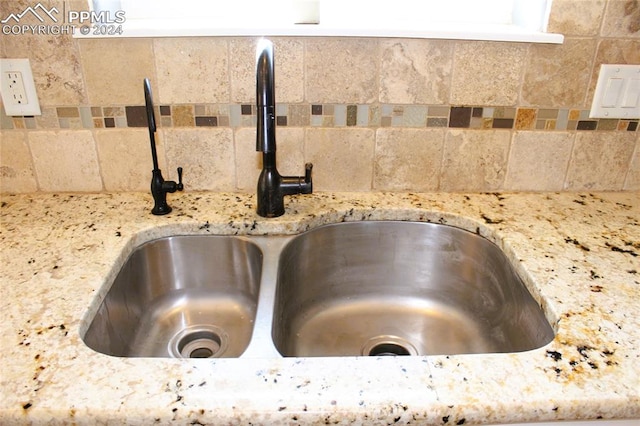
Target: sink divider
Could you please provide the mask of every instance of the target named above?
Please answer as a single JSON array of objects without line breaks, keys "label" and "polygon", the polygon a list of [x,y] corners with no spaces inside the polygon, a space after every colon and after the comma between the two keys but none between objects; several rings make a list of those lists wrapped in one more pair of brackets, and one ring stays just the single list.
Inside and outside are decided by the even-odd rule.
[{"label": "sink divider", "polygon": [[247,348],[240,358],[282,358],[282,356],[277,350],[272,339],[273,307],[275,303],[277,278],[280,255],[282,250],[286,245],[295,235],[290,236],[253,236],[246,238],[260,247],[263,257],[262,271],[260,281],[260,287],[255,322],[252,336],[249,344]]}]

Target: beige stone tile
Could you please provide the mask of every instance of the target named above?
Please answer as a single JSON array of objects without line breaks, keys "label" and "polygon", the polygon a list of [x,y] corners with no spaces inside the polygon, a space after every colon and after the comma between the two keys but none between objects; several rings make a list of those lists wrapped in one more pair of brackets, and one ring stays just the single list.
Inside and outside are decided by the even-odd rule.
[{"label": "beige stone tile", "polygon": [[[71,35],[43,35],[23,34],[19,35],[1,35],[3,48],[2,57],[15,58],[29,58],[39,99],[40,105],[45,106],[75,105],[88,102],[83,80],[83,72],[80,62],[80,57],[76,42]],[[3,19],[10,13],[19,13],[29,6],[33,6],[37,3],[8,1],[0,4],[0,14]],[[27,15],[22,21],[23,24],[40,25],[43,24],[34,18],[32,23]],[[62,11],[63,1],[55,1],[50,3]]]},{"label": "beige stone tile", "polygon": [[485,130],[481,131],[473,130],[448,130],[445,140],[442,168],[440,182],[440,190],[447,191],[486,191],[502,189],[506,171],[511,136],[511,132],[506,130]]},{"label": "beige stone tile", "polygon": [[308,104],[293,104],[288,106],[287,122],[287,126],[298,127],[304,127],[310,125],[311,116],[311,112]]},{"label": "beige stone tile", "polygon": [[198,190],[231,191],[236,189],[236,181],[233,136],[232,130],[228,128],[176,128],[172,129],[163,129],[161,133],[165,150],[167,168],[162,172],[167,180],[177,180],[176,167],[183,167],[184,173],[184,182],[185,190]]},{"label": "beige stone tile", "polygon": [[146,77],[150,78],[154,92],[155,101],[157,102],[157,84],[155,76],[151,39],[119,39],[111,38],[109,39],[86,39],[78,40],[88,93],[89,102],[93,105],[144,105],[143,79]]},{"label": "beige stone tile", "polygon": [[28,133],[29,144],[33,159],[36,174],[40,190],[52,192],[57,191],[101,191],[103,186],[99,171],[97,154],[93,137],[91,131],[85,130],[60,130],[56,131],[33,131]]},{"label": "beige stone tile", "polygon": [[[106,191],[149,191],[153,167],[149,136],[147,129],[106,129],[95,131],[96,142],[101,173]],[[176,170],[165,170],[163,162],[159,162],[159,166],[163,172],[164,179],[177,180]],[[156,138],[156,146],[159,160],[165,159],[161,138]]]},{"label": "beige stone tile", "polygon": [[228,42],[226,38],[214,38],[184,37],[182,38],[157,38],[153,41],[158,82],[158,102],[167,104],[176,103],[228,103],[230,98],[229,75]]},{"label": "beige stone tile", "polygon": [[17,117],[9,117],[9,121],[10,119],[12,121],[13,129],[19,130],[21,129],[22,130],[26,129],[24,118],[19,116],[15,116]]},{"label": "beige stone tile", "polygon": [[600,65],[605,64],[640,64],[640,39],[602,39],[598,45],[596,57],[587,97],[588,105],[591,104],[599,75]]},{"label": "beige stone tile", "polygon": [[11,131],[3,130],[0,136],[0,193],[20,193],[37,191],[37,184],[34,172],[31,155],[28,145],[26,132],[20,131]]},{"label": "beige stone tile", "polygon": [[604,13],[604,8],[607,0],[553,0],[548,27],[548,32],[560,33],[566,36],[594,36],[598,34]]},{"label": "beige stone tile", "polygon": [[376,134],[376,141],[373,186],[375,190],[426,191],[433,191],[438,190],[445,131],[444,129],[379,129]]},{"label": "beige stone tile", "polygon": [[[240,128],[235,130],[234,134],[235,152],[236,182],[236,186],[240,191],[247,192],[252,192],[256,190],[257,180],[261,170],[262,164],[262,154],[256,151],[256,128]],[[282,143],[277,147],[281,148]],[[278,155],[279,160],[282,156]],[[278,152],[282,151],[278,149]]]},{"label": "beige stone tile", "polygon": [[597,66],[604,64],[640,64],[640,38],[634,39],[602,39],[598,47],[595,64]]},{"label": "beige stone tile", "polygon": [[456,105],[483,105],[508,106],[516,104],[527,50],[527,46],[519,43],[475,42],[456,42],[451,88],[452,86],[450,103]]},{"label": "beige stone tile", "polygon": [[596,48],[596,39],[566,38],[562,45],[552,45],[540,44],[531,46],[522,89],[522,104],[548,107],[585,106],[586,88],[590,79],[592,59]]},{"label": "beige stone tile", "polygon": [[515,128],[520,130],[533,129],[535,125],[536,115],[536,109],[519,108],[516,115]]},{"label": "beige stone tile", "polygon": [[[235,131],[235,161],[237,173],[237,188],[242,191],[251,193],[256,191],[257,181],[262,168],[262,154],[256,151],[256,128],[240,128]],[[280,174],[284,176],[297,176],[304,175],[304,128],[288,128],[279,127],[277,131],[277,167]]]},{"label": "beige stone tile", "polygon": [[631,191],[636,191],[640,190],[640,133],[636,138],[636,145],[633,157],[632,156],[631,164],[628,171],[623,189]]},{"label": "beige stone tile", "polygon": [[80,11],[90,11],[90,8],[88,2],[84,0],[66,0],[66,2],[67,10]]},{"label": "beige stone tile", "polygon": [[[269,38],[274,44],[276,103],[289,103],[302,102],[304,98],[304,43],[302,39],[288,38]],[[234,38],[229,41],[230,63],[231,101],[241,103],[256,103],[256,56],[257,38]]]},{"label": "beige stone tile", "polygon": [[58,109],[53,107],[41,107],[41,115],[34,117],[36,122],[37,128],[42,129],[54,129],[59,128],[59,122]]},{"label": "beige stone tile", "polygon": [[454,42],[437,40],[423,40],[401,39],[399,40],[385,40],[381,42],[380,101],[388,103],[421,104],[447,104],[450,90]]},{"label": "beige stone tile", "polygon": [[511,148],[507,174],[505,178],[504,189],[508,190],[537,191],[562,191],[573,144],[574,134],[567,132],[561,132],[523,131],[515,133]]},{"label": "beige stone tile", "polygon": [[258,39],[238,38],[229,39],[230,81],[230,96],[231,102],[245,103],[254,103],[256,99],[256,50]]},{"label": "beige stone tile", "polygon": [[[274,48],[275,73],[276,95],[276,102],[291,103],[300,102],[304,101],[304,43],[303,39],[289,38],[273,38]],[[252,75],[255,76],[255,69]],[[255,82],[253,86],[255,92]]]},{"label": "beige stone tile", "polygon": [[193,127],[195,123],[194,114],[194,110],[193,105],[176,105],[172,107],[172,115],[173,125],[176,127]]},{"label": "beige stone tile", "polygon": [[568,119],[570,120],[574,120],[574,121],[579,119],[581,111],[573,109],[569,111]]},{"label": "beige stone tile", "polygon": [[313,163],[314,189],[320,191],[367,191],[371,190],[373,174],[373,165],[375,138],[374,130],[364,129],[310,128],[306,130],[305,151],[305,160]]},{"label": "beige stone tile", "polygon": [[637,0],[610,0],[607,4],[605,15],[601,31],[601,35],[607,37],[640,37],[640,2]]},{"label": "beige stone tile", "polygon": [[630,166],[633,153],[635,148],[637,136],[632,132],[577,132],[576,137],[565,184],[565,190],[618,190],[622,189]]},{"label": "beige stone tile", "polygon": [[305,69],[306,101],[313,103],[370,103],[378,100],[378,41],[374,39],[342,38],[312,38],[306,40]]}]

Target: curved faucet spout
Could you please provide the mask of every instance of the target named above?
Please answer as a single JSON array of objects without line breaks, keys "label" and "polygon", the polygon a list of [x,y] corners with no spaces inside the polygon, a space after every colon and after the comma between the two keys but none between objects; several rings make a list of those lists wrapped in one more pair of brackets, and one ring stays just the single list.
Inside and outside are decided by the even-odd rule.
[{"label": "curved faucet spout", "polygon": [[274,71],[273,46],[272,42],[263,38],[258,45],[256,59],[256,76],[257,120],[257,127],[258,133],[256,143],[256,150],[267,153],[276,151],[275,128],[275,92]]},{"label": "curved faucet spout", "polygon": [[273,43],[263,38],[258,45],[256,56],[256,96],[257,118],[256,150],[262,153],[263,168],[258,180],[257,191],[257,213],[264,217],[276,217],[284,214],[284,195],[307,194],[312,192],[312,182],[311,175],[312,165],[309,163],[305,165],[305,176],[281,176],[276,167],[276,116]]}]

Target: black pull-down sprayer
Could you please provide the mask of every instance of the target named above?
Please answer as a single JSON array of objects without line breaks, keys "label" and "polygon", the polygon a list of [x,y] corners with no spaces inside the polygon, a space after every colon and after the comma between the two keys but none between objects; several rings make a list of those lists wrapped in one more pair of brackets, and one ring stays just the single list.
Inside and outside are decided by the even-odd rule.
[{"label": "black pull-down sprayer", "polygon": [[305,164],[305,176],[281,176],[276,167],[276,119],[273,44],[270,40],[262,39],[258,45],[256,59],[257,124],[256,150],[263,153],[263,167],[257,185],[257,213],[264,217],[276,217],[284,214],[284,196],[287,195],[312,193],[312,163]]}]

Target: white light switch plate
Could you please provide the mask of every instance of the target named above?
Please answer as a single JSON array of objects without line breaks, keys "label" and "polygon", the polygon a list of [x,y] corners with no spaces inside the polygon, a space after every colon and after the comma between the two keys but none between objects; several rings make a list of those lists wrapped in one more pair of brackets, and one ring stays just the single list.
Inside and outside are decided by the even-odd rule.
[{"label": "white light switch plate", "polygon": [[8,116],[26,116],[41,115],[41,112],[30,64],[29,59],[0,59],[0,92],[2,99],[5,112]]},{"label": "white light switch plate", "polygon": [[597,84],[590,113],[590,118],[612,118],[635,119],[640,118],[640,65],[611,65],[607,64],[601,66]]}]

